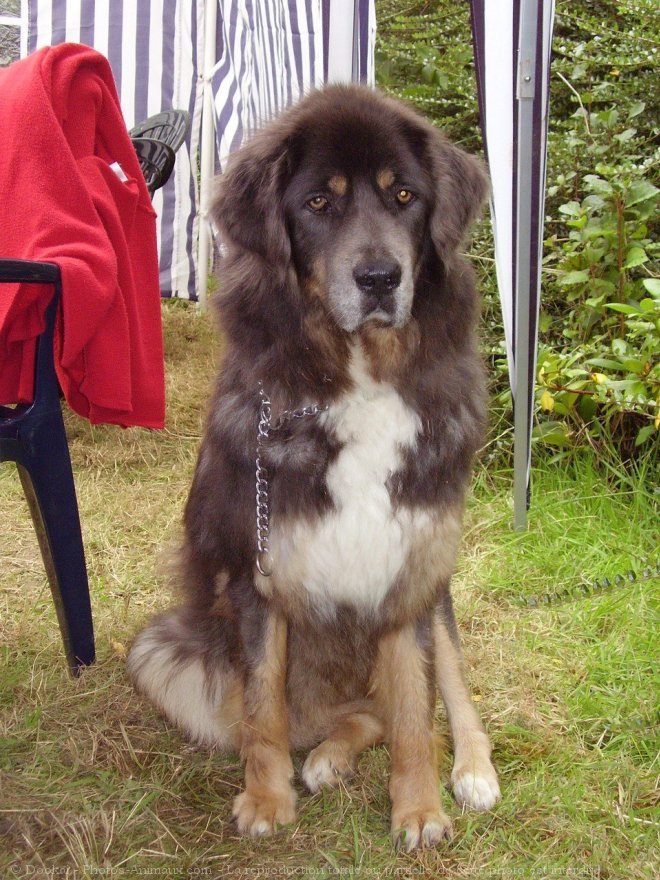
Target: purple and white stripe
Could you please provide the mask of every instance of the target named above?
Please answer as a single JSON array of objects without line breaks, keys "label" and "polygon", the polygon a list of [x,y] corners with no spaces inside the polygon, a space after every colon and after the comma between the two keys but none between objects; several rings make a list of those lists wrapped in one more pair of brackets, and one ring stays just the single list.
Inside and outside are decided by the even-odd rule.
[{"label": "purple and white stripe", "polygon": [[375,7],[373,0],[272,0],[267,3],[256,0],[220,0],[216,62],[213,74],[213,83],[218,151],[221,166],[228,154],[239,146],[245,137],[282,109],[298,100],[302,95],[330,78],[374,82]]},{"label": "purple and white stripe", "polygon": [[[27,51],[31,52],[40,47],[65,42],[77,42],[91,45],[108,58],[114,75],[127,128],[162,110],[177,107],[195,112],[197,96],[197,3],[172,0],[28,0]],[[157,212],[162,294],[166,296],[195,296],[194,253],[192,223],[196,208],[196,198],[189,155],[194,155],[194,135],[191,131],[189,150],[180,149],[174,172],[166,187],[154,194],[154,207]]]}]

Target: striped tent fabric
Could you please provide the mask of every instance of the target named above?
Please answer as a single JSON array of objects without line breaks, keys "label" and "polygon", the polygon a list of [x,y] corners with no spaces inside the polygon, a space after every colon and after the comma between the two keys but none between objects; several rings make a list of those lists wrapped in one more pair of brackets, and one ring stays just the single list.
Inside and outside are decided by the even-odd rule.
[{"label": "striped tent fabric", "polygon": [[536,365],[544,217],[550,63],[555,0],[471,0],[472,25],[479,103],[485,152],[491,178],[491,214],[494,237],[498,287],[502,305],[512,393],[514,398],[515,441],[514,460],[514,522],[517,528],[525,527],[529,496],[533,397]]},{"label": "striped tent fabric", "polygon": [[310,0],[261,3],[256,0],[221,0],[217,61],[212,74],[218,150],[221,166],[228,154],[239,147],[245,136],[258,127],[280,109],[292,103],[311,87],[320,84],[322,75],[322,38],[319,4]]},{"label": "striped tent fabric", "polygon": [[[27,51],[31,52],[43,46],[75,41],[92,46],[108,58],[115,78],[125,121],[129,128],[151,115],[173,107],[194,112],[197,99],[198,58],[197,45],[198,3],[171,0],[47,0],[28,0]],[[161,293],[165,296],[196,297],[192,232],[196,206],[196,196],[190,156],[195,155],[193,142],[192,149],[179,151],[172,177],[164,189],[155,192],[154,205],[158,218]]]},{"label": "striped tent fabric", "polygon": [[[200,163],[204,83],[212,82],[217,150],[216,171],[228,153],[237,148],[250,131],[328,77],[331,70],[336,78],[372,80],[375,33],[374,0],[27,0],[27,18],[23,52],[67,41],[91,45],[110,60],[128,128],[165,108],[188,109],[193,120],[186,149],[180,149],[171,181],[155,194],[154,205],[158,215],[162,295],[197,299],[206,279],[206,266],[197,271],[200,204],[203,200],[199,170]],[[208,12],[212,3],[215,22],[214,57],[210,66],[205,55]],[[340,45],[337,38],[349,40],[347,46]]]},{"label": "striped tent fabric", "polygon": [[239,146],[245,137],[312,88],[330,80],[374,82],[375,7],[373,0],[260,0],[219,0],[220,12],[218,16],[216,62],[212,72],[218,151],[221,163],[228,154]]},{"label": "striped tent fabric", "polygon": [[[203,300],[213,252],[210,213],[211,178],[222,169],[227,158],[255,130],[311,89],[329,81],[374,81],[375,0],[219,0],[218,14],[206,19],[206,30],[215,27],[214,58],[206,63],[204,80],[210,83],[211,93],[203,107],[211,106],[215,128],[215,145],[209,146],[211,131],[202,125],[200,172],[201,195],[194,236],[199,241],[198,286]],[[214,150],[214,158],[208,156],[209,148]]]}]

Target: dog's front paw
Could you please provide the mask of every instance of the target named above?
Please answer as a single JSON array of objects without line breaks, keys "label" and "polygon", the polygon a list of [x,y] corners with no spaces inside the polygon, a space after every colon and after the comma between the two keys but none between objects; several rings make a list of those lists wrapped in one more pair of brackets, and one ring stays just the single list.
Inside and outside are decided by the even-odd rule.
[{"label": "dog's front paw", "polygon": [[452,835],[452,826],[449,817],[440,810],[419,810],[402,815],[392,814],[392,837],[396,848],[410,852],[416,849],[432,847],[437,845],[444,839],[450,839]]},{"label": "dog's front paw", "polygon": [[256,793],[246,790],[235,798],[233,808],[233,816],[241,833],[247,833],[254,837],[258,837],[272,834],[279,826],[293,823],[296,818],[295,804],[296,800],[296,794],[294,788],[290,787],[279,792],[263,791]]},{"label": "dog's front paw", "polygon": [[501,797],[497,774],[492,764],[488,761],[468,766],[462,765],[454,768],[452,775],[452,786],[455,798],[460,805],[479,811],[489,811]]},{"label": "dog's front paw", "polygon": [[316,793],[324,786],[336,787],[341,779],[349,777],[353,772],[353,767],[345,746],[339,743],[326,740],[309,753],[302,770],[303,782],[311,793]]}]

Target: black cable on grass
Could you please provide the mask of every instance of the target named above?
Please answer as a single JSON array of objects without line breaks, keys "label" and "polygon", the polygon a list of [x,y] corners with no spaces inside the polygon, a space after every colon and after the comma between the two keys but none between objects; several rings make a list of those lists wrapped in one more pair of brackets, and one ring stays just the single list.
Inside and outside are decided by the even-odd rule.
[{"label": "black cable on grass", "polygon": [[660,558],[653,566],[646,565],[640,573],[630,568],[624,575],[618,574],[611,580],[607,577],[589,582],[585,581],[573,587],[554,592],[520,598],[519,603],[523,607],[535,609],[552,606],[563,603],[582,600],[607,593],[614,589],[630,585],[637,582],[650,580],[660,577]]}]

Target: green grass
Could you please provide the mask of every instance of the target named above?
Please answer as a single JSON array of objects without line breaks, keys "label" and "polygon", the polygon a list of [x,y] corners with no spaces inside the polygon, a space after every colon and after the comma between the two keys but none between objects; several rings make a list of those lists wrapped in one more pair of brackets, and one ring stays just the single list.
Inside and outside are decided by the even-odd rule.
[{"label": "green grass", "polygon": [[[231,800],[241,787],[239,760],[192,747],[133,692],[124,675],[125,647],[150,614],[170,603],[159,560],[176,537],[191,475],[214,363],[210,322],[188,308],[167,306],[165,312],[169,414],[165,433],[92,426],[66,413],[89,566],[99,662],[75,682],[67,677],[55,614],[33,531],[13,467],[2,466],[3,527],[0,534],[0,876],[95,877],[145,873],[163,876],[257,876],[258,871],[297,876],[485,877],[594,876],[649,879],[658,860],[658,579],[641,580],[583,600],[530,609],[526,599],[654,563],[658,553],[657,475],[649,470],[617,482],[585,454],[569,463],[535,463],[533,504],[527,533],[511,531],[511,473],[478,467],[454,589],[472,688],[493,740],[504,797],[491,814],[462,814],[446,791],[444,804],[454,819],[455,840],[433,851],[409,856],[393,852],[388,838],[387,755],[383,748],[364,753],[357,776],[338,791],[312,797],[300,791],[298,824],[267,841],[240,839],[229,821]],[[441,759],[441,780],[446,787],[451,766],[449,754]],[[439,730],[447,735],[443,712],[439,709]],[[298,771],[305,756],[294,758]]]}]

